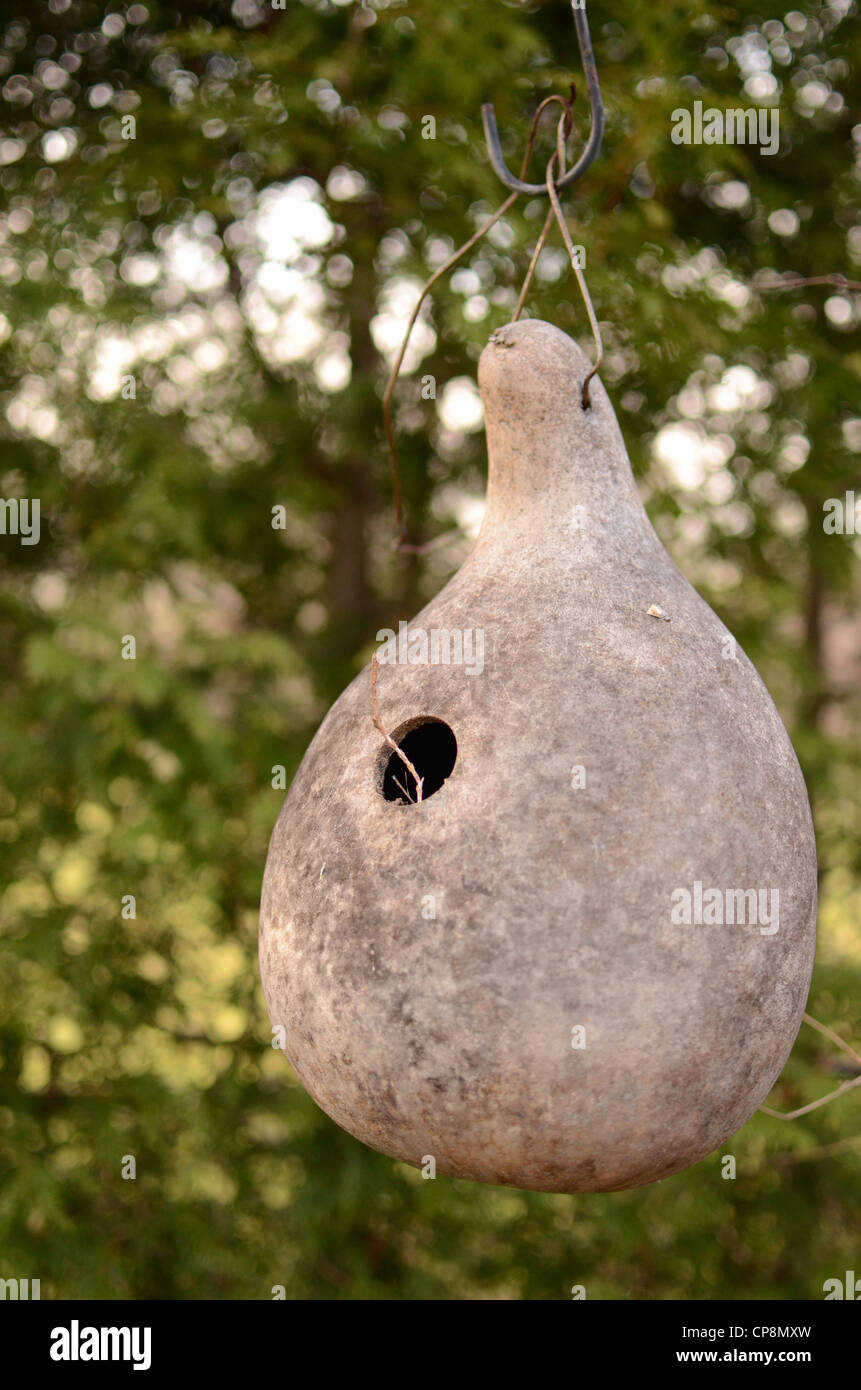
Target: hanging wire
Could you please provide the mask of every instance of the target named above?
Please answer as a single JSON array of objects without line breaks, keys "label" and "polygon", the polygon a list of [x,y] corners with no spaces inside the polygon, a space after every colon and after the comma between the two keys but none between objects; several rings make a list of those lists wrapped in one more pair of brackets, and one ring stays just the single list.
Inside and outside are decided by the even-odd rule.
[{"label": "hanging wire", "polygon": [[[444,275],[492,228],[517,200],[520,195],[515,191],[510,194],[484,225],[442,264],[425,282],[408,322],[404,337],[390,373],[382,404],[385,431],[390,457],[397,532],[396,548],[407,553],[423,553],[426,547],[407,543],[399,465],[392,414],[392,399],[412,331],[423,303],[435,283]],[[546,98],[537,109],[533,118],[521,173],[521,177],[527,172],[541,115],[551,100],[565,100],[561,98]]]},{"label": "hanging wire", "polygon": [[485,225],[435,271],[425,283],[409,320],[403,340],[389,377],[382,404],[385,429],[391,464],[395,511],[398,534],[395,548],[419,554],[424,547],[416,547],[407,543],[403,509],[403,501],[399,467],[392,415],[392,399],[410,337],[421,307],[431,288],[471,247],[475,245],[515,202],[519,195],[512,192]]},{"label": "hanging wire", "polygon": [[561,169],[564,157],[564,144],[563,121],[561,117],[557,129],[557,147],[547,166],[547,191],[569,256],[588,315],[596,347],[596,358],[594,364],[584,380],[581,393],[581,402],[584,410],[590,408],[591,404],[589,388],[591,380],[599,370],[603,357],[603,346],[599,326],[585,280],[559,200],[557,189],[553,177],[554,163],[558,163]]},{"label": "hanging wire", "polygon": [[[383,420],[390,458],[397,534],[395,548],[402,552],[421,554],[438,545],[449,532],[422,546],[407,541],[400,473],[392,412],[393,396],[412,331],[426,297],[433,287],[505,214],[521,194],[548,195],[551,205],[532,255],[511,322],[516,322],[521,315],[540,256],[555,218],[558,225],[584,302],[596,348],[594,364],[581,385],[581,403],[584,410],[591,407],[589,384],[602,365],[603,347],[598,322],[559,199],[559,192],[572,185],[592,163],[601,148],[604,125],[603,105],[585,9],[572,0],[572,10],[587,82],[591,115],[590,139],[572,169],[565,169],[565,143],[572,129],[572,107],[576,92],[572,82],[568,99],[555,95],[543,99],[534,114],[519,179],[512,175],[503,158],[492,104],[484,104],[482,112],[491,164],[511,193],[483,226],[427,278],[412,312],[383,395]],[[547,167],[544,185],[525,182],[539,122],[546,108],[556,101],[563,107],[557,126],[556,147]]]},{"label": "hanging wire", "polygon": [[[555,215],[555,209],[551,206],[534,250],[511,322],[516,322],[521,315],[538,261],[546,243]],[[560,116],[560,123],[565,118],[565,139],[570,132],[572,121],[571,109],[575,98],[575,90],[573,82],[570,89],[571,94],[568,100],[554,94],[542,101],[536,112],[534,120],[538,120],[546,107],[555,101],[561,103],[564,108],[563,116]],[[563,160],[560,171],[564,171],[564,149]],[[557,131],[557,151],[558,149],[558,129]]]}]

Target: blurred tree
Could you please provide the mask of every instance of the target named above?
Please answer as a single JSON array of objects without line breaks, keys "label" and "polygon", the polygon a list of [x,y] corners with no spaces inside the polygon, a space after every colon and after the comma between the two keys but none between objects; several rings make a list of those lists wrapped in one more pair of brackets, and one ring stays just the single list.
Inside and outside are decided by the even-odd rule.
[{"label": "blurred tree", "polygon": [[[0,639],[3,643],[0,1162],[0,1244],[6,1277],[41,1277],[43,1297],[258,1297],[404,1298],[563,1298],[580,1282],[592,1298],[821,1297],[823,1281],[853,1266],[861,1136],[856,1095],[790,1125],[758,1115],[731,1144],[739,1176],[722,1180],[719,1154],[657,1188],[599,1198],[549,1197],[423,1178],[361,1147],[318,1112],[272,1047],[255,970],[256,909],[266,842],[280,804],[278,766],[290,777],[323,711],[368,656],[376,628],[410,616],[463,559],[482,486],[483,450],[472,383],[480,347],[512,311],[546,203],[523,199],[432,296],[396,397],[408,519],[414,540],[460,530],[426,557],[397,558],[379,408],[388,362],[421,283],[503,200],[481,140],[480,102],[494,99],[510,165],[518,163],[536,102],[580,75],[567,4],[289,0],[285,12],[257,0],[100,5],[71,0],[13,4],[2,28],[0,412],[3,498],[40,498],[41,541],[0,536]],[[609,120],[603,156],[565,202],[608,345],[603,377],[616,404],[649,510],[667,548],[756,661],[792,730],[811,788],[823,866],[822,938],[811,1011],[857,1039],[860,887],[858,538],[823,531],[823,504],[858,487],[861,299],[835,283],[766,290],[779,277],[859,274],[860,26],[855,0],[810,3],[770,20],[748,4],[640,6],[595,0],[588,7]],[[674,110],[703,106],[779,108],[780,150],[671,142]],[[582,305],[553,235],[527,307],[587,341]],[[803,1036],[771,1102],[787,1109],[832,1088],[827,1044]],[[537,180],[553,146],[549,119],[532,163]],[[136,660],[121,658],[124,636],[136,637]],[[437,396],[424,400],[418,377],[433,377]],[[580,91],[574,140],[586,131]]]}]

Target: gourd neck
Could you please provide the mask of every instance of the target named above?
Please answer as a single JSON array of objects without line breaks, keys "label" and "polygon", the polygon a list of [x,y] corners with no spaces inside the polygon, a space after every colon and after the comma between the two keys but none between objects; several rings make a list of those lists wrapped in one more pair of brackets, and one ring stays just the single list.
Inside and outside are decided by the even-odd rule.
[{"label": "gourd neck", "polygon": [[479,383],[485,407],[488,454],[487,508],[481,535],[484,543],[502,530],[513,536],[542,527],[555,531],[561,523],[577,528],[578,518],[609,538],[621,520],[626,533],[636,521],[649,527],[634,481],[621,433],[606,392],[597,377],[590,384],[591,406],[583,408],[580,389],[591,364],[574,342],[557,328],[538,320],[522,320],[493,334],[479,361]]}]

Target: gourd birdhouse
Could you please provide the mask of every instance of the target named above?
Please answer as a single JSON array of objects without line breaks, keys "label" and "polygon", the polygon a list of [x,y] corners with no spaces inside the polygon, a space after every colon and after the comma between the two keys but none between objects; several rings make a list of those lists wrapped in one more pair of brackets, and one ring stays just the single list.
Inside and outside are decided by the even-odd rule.
[{"label": "gourd birdhouse", "polygon": [[665,552],[644,511],[611,403],[597,379],[586,410],[579,390],[590,363],[570,338],[548,323],[525,319],[493,333],[479,364],[489,455],[487,506],[480,537],[467,561],[437,597],[380,647],[374,690],[366,667],[328,713],[296,774],[272,836],[262,893],[259,963],[271,1022],[283,1029],[285,1052],[307,1091],[331,1118],[372,1148],[418,1167],[431,1155],[439,1174],[554,1192],[612,1191],[654,1182],[706,1156],[748,1121],[776,1080],[800,1025],[813,965],[817,860],[806,788],[788,736],[757,671]]}]

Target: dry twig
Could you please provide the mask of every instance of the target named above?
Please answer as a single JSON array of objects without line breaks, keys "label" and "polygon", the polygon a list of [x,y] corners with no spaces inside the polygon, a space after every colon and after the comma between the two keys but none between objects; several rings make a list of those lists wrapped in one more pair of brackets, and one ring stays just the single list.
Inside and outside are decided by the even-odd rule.
[{"label": "dry twig", "polygon": [[780,291],[813,286],[823,285],[845,290],[854,291],[861,290],[861,282],[849,280],[840,273],[831,273],[823,275],[807,277],[791,274],[778,280],[768,282],[754,283],[754,288],[763,291]]},{"label": "dry twig", "polygon": [[[379,713],[377,693],[378,671],[378,656],[376,650],[372,656],[371,669],[372,722],[387,744],[399,757],[414,779],[416,790],[415,804],[421,803],[422,797],[423,779],[419,777],[416,769],[404,752],[388,733],[383,724]],[[397,779],[393,779],[402,792],[411,800],[407,791]]]},{"label": "dry twig", "polygon": [[[838,1088],[817,1100],[790,1112],[781,1112],[764,1105],[759,1107],[762,1112],[772,1117],[787,1120],[793,1120],[818,1108],[836,1098],[847,1091],[861,1084],[861,1074],[842,1083]],[[831,1040],[861,1067],[861,1056],[848,1044],[829,1028],[805,1013],[802,1020]]]}]

